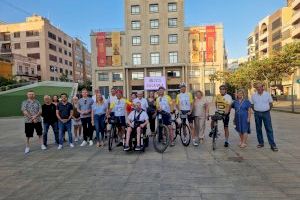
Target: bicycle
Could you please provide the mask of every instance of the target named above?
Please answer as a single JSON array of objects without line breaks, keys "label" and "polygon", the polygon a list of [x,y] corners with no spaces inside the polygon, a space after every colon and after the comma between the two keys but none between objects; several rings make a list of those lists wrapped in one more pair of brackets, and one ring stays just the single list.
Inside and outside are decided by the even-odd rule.
[{"label": "bicycle", "polygon": [[[181,135],[180,136],[181,141],[184,146],[189,146],[191,139],[191,131],[189,125],[187,123],[188,115],[186,114],[181,113],[179,114],[175,114],[175,118],[176,119],[172,120],[175,124],[175,132],[174,141],[176,140],[177,136],[177,135]],[[181,121],[180,125],[177,121],[177,120],[180,116]]]},{"label": "bicycle", "polygon": [[210,132],[209,137],[212,137],[212,150],[214,151],[216,148],[216,140],[219,135],[218,130],[218,122],[219,120],[223,120],[224,119],[224,115],[218,112],[214,112],[216,113],[213,115],[209,115],[209,116],[214,123],[214,125]]},{"label": "bicycle", "polygon": [[111,117],[110,117],[108,121],[109,121],[109,124],[111,124],[111,128],[109,132],[108,139],[108,150],[110,151],[115,147],[119,140],[118,141],[117,126],[118,122],[118,118],[117,118],[113,116]]},{"label": "bicycle", "polygon": [[156,131],[154,135],[153,136],[153,143],[154,147],[157,152],[162,153],[166,150],[169,145],[170,141],[169,134],[169,130],[168,126],[167,126],[163,124],[162,115],[165,114],[169,114],[164,111],[160,111],[158,112],[157,113],[157,117],[158,121]]}]

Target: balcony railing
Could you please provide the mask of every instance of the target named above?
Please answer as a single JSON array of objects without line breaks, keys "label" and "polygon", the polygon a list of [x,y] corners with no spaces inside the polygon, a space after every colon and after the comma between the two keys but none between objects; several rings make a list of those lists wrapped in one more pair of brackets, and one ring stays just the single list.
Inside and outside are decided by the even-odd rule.
[{"label": "balcony railing", "polygon": [[294,0],[291,5],[292,9],[296,10],[300,8],[300,0]]},{"label": "balcony railing", "polygon": [[1,48],[0,51],[0,53],[11,53],[13,51],[11,49],[5,48]]},{"label": "balcony railing", "polygon": [[39,75],[34,73],[34,74],[27,72],[19,71],[18,70],[16,75],[18,76],[22,76],[33,77],[37,78]]}]

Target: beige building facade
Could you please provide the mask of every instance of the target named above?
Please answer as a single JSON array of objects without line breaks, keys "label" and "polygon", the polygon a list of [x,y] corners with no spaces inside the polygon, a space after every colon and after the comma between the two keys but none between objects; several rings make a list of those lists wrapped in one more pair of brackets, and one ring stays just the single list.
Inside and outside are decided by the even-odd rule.
[{"label": "beige building facade", "polygon": [[[166,87],[168,94],[174,97],[179,90],[178,85],[182,82],[187,83],[189,91],[202,90],[207,95],[214,95],[216,88],[221,84],[209,79],[209,75],[217,71],[223,71],[226,65],[225,60],[226,60],[222,25],[202,26],[184,27],[184,0],[165,1],[151,0],[125,0],[125,31],[112,32],[98,31],[92,31],[91,34],[93,81],[93,87],[98,88],[107,96],[112,87],[122,89],[127,97],[131,94],[140,90],[145,90],[144,83],[145,77],[165,77],[166,81]],[[115,50],[119,48],[119,52]]]},{"label": "beige building facade", "polygon": [[39,73],[41,74],[41,80],[59,81],[61,75],[66,74],[69,81],[73,81],[73,60],[72,43],[73,39],[68,35],[50,23],[48,19],[35,15],[27,17],[25,22],[10,24],[0,24],[0,53],[3,55],[12,53],[36,59],[37,61]]}]

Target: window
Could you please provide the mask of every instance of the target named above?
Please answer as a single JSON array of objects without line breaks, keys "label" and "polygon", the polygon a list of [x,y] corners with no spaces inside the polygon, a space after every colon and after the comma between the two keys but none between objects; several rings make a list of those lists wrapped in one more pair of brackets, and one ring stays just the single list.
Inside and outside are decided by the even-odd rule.
[{"label": "window", "polygon": [[65,65],[68,65],[68,60],[65,60]]},{"label": "window", "polygon": [[39,36],[39,31],[37,30],[33,30],[31,31],[26,31],[26,37],[37,36]]},{"label": "window", "polygon": [[132,58],[133,60],[133,65],[141,65],[141,54],[133,54]]},{"label": "window", "polygon": [[20,49],[21,48],[21,44],[19,43],[14,43],[14,49]]},{"label": "window", "polygon": [[123,74],[120,72],[113,72],[112,75],[112,80],[115,81],[123,81]]},{"label": "window", "polygon": [[282,47],[281,43],[278,43],[272,46],[273,51],[279,51],[283,48]]},{"label": "window", "polygon": [[59,58],[59,63],[63,63],[63,59],[61,58]]},{"label": "window", "polygon": [[63,73],[63,69],[61,67],[60,69],[60,73]]},{"label": "window", "polygon": [[40,53],[30,53],[32,54],[27,54],[27,58],[28,57],[36,59],[40,59]]},{"label": "window", "polygon": [[168,37],[168,43],[170,44],[174,44],[178,43],[178,35],[176,34],[169,34]]},{"label": "window", "polygon": [[107,72],[101,72],[103,73],[98,73],[98,81],[109,81],[109,76]]},{"label": "window", "polygon": [[[74,74],[73,73],[70,69],[70,75]],[[70,82],[72,82],[71,79]]]},{"label": "window", "polygon": [[19,72],[23,72],[23,67],[22,66],[18,66],[19,69],[18,70]]},{"label": "window", "polygon": [[50,32],[48,32],[48,37],[54,40],[56,40],[56,35]]},{"label": "window", "polygon": [[69,57],[72,57],[72,53],[70,51],[69,53]]},{"label": "window", "polygon": [[158,29],[159,27],[159,20],[157,19],[154,19],[150,20],[150,28],[153,29]]},{"label": "window", "polygon": [[108,98],[110,92],[109,87],[110,86],[100,86],[99,89],[101,93],[101,94],[105,96],[105,98]]},{"label": "window", "polygon": [[180,78],[181,77],[180,72],[179,70],[176,70],[172,71],[167,71],[167,76],[171,78]]},{"label": "window", "polygon": [[67,41],[65,39],[64,41],[64,45],[67,45]]},{"label": "window", "polygon": [[151,13],[155,13],[159,12],[159,8],[158,4],[150,4],[149,6],[149,10]]},{"label": "window", "polygon": [[215,84],[213,83],[205,83],[205,87],[204,85],[205,89],[205,96],[215,96]]},{"label": "window", "polygon": [[151,35],[150,38],[150,44],[153,45],[158,45],[159,43],[159,35]]},{"label": "window", "polygon": [[274,30],[282,26],[282,22],[281,18],[279,18],[275,20],[272,24],[272,30]]},{"label": "window", "polygon": [[144,72],[132,72],[132,80],[143,80],[144,78]]},{"label": "window", "polygon": [[200,69],[193,69],[195,70],[190,70],[189,73],[189,77],[200,77],[201,76],[201,72]]},{"label": "window", "polygon": [[52,81],[56,80],[55,79],[55,78],[51,76],[50,79]]},{"label": "window", "polygon": [[151,71],[153,72],[149,72],[149,76],[152,77],[158,77],[162,76],[162,72],[160,71]]},{"label": "window", "polygon": [[171,12],[176,12],[177,10],[177,3],[168,3],[168,11]]},{"label": "window", "polygon": [[110,38],[105,38],[105,46],[108,47],[112,47],[112,39]]},{"label": "window", "polygon": [[178,52],[169,52],[169,63],[171,64],[178,63]]},{"label": "window", "polygon": [[138,5],[135,5],[131,6],[131,14],[136,15],[136,14],[140,14],[140,6]]},{"label": "window", "polygon": [[69,61],[69,66],[72,66],[73,64],[73,63]]},{"label": "window", "polygon": [[50,49],[54,51],[56,51],[56,46],[50,43],[49,44],[49,49]]},{"label": "window", "polygon": [[64,50],[64,54],[67,55],[67,50]]},{"label": "window", "polygon": [[170,28],[177,27],[177,18],[169,18],[168,21],[168,27]]},{"label": "window", "polygon": [[62,38],[60,37],[58,37],[58,42],[62,43]]},{"label": "window", "polygon": [[272,34],[272,40],[273,42],[278,40],[279,39],[283,38],[282,37],[281,30],[278,31]]},{"label": "window", "polygon": [[27,42],[27,48],[38,48],[39,46],[39,41],[34,41],[36,42]]},{"label": "window", "polygon": [[132,21],[131,24],[132,30],[140,30],[141,26],[140,21]]},{"label": "window", "polygon": [[49,60],[55,62],[57,62],[57,57],[53,55],[49,54]]},{"label": "window", "polygon": [[141,45],[141,37],[139,36],[133,36],[132,39],[132,44],[133,46],[137,46]]},{"label": "window", "polygon": [[214,69],[205,69],[204,71],[204,75],[207,76],[209,76],[215,74],[216,70]]},{"label": "window", "polygon": [[20,32],[14,32],[14,38],[20,38]]},{"label": "window", "polygon": [[59,52],[62,53],[62,48],[59,48]]},{"label": "window", "polygon": [[54,72],[55,71],[55,67],[51,65],[49,67],[50,72]]},{"label": "window", "polygon": [[112,56],[106,56],[106,66],[112,66]]},{"label": "window", "polygon": [[160,62],[160,54],[158,53],[151,53],[150,56],[151,60],[151,64],[159,64]]},{"label": "window", "polygon": [[68,43],[69,48],[73,47],[72,46],[71,43]]}]

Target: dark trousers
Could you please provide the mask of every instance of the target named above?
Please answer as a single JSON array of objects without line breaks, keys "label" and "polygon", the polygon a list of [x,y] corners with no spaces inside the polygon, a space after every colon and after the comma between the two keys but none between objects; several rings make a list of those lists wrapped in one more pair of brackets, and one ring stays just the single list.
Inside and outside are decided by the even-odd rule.
[{"label": "dark trousers", "polygon": [[87,141],[89,137],[90,140],[93,140],[93,127],[91,123],[91,117],[86,117],[88,118],[81,118],[82,125],[83,129],[83,138],[86,142]]},{"label": "dark trousers", "polygon": [[59,135],[58,126],[58,122],[53,122],[55,123],[43,123],[43,131],[44,129],[43,136],[43,143],[46,147],[47,145],[47,139],[48,133],[50,126],[51,126],[54,133],[54,137],[56,145],[57,144],[59,144]]},{"label": "dark trousers", "polygon": [[260,144],[264,144],[264,141],[262,131],[262,123],[263,123],[265,128],[268,140],[268,141],[270,145],[275,147],[276,145],[274,140],[272,124],[271,119],[270,111],[262,112],[255,111],[254,114],[255,119],[257,136],[258,142]]},{"label": "dark trousers", "polygon": [[153,118],[151,113],[148,113],[149,119],[150,129],[152,133],[155,132],[155,128],[157,128],[155,126],[156,118]]}]

